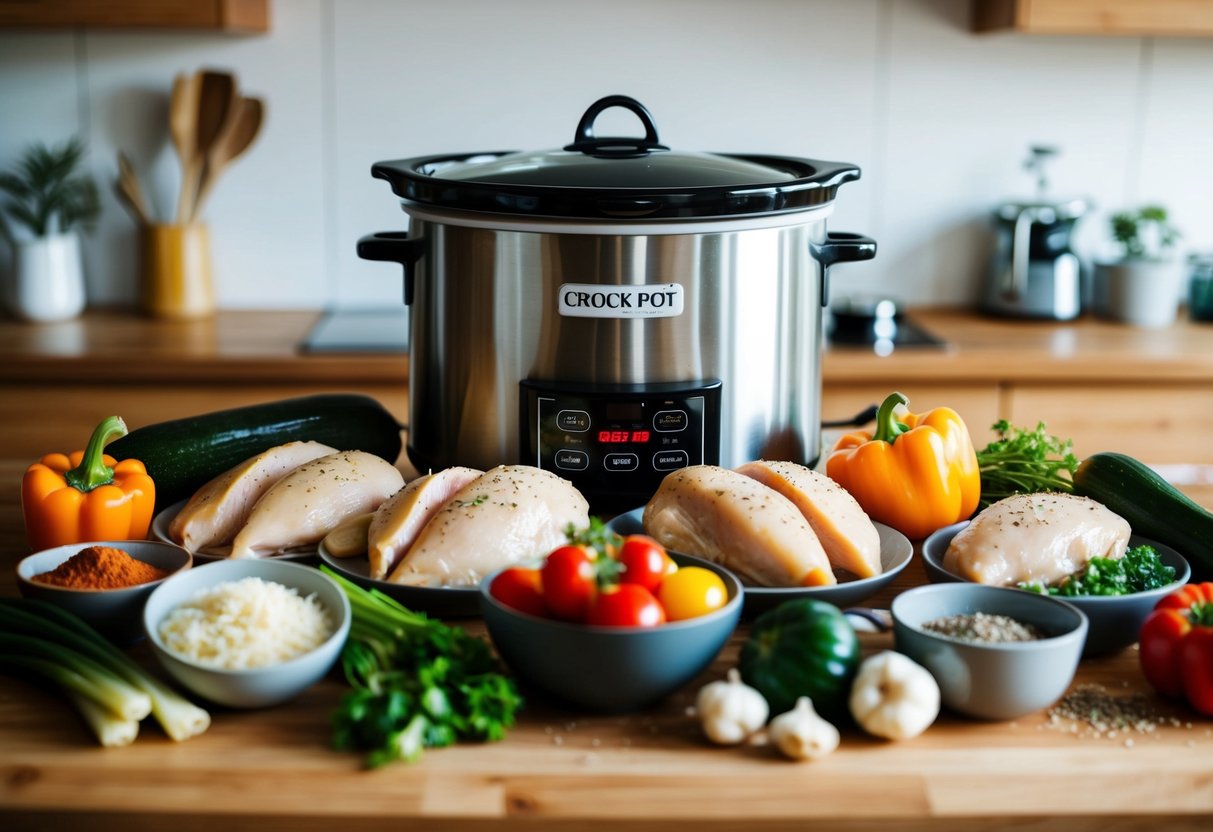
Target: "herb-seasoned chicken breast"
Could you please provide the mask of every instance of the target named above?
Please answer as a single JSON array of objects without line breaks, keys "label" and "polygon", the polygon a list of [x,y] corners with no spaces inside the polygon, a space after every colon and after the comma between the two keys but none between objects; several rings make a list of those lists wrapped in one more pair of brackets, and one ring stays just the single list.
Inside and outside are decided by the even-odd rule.
[{"label": "herb-seasoned chicken breast", "polygon": [[424,527],[443,506],[461,489],[485,473],[476,469],[456,466],[416,478],[385,502],[376,510],[368,531],[368,554],[371,578],[382,579],[389,574],[415,541]]}]

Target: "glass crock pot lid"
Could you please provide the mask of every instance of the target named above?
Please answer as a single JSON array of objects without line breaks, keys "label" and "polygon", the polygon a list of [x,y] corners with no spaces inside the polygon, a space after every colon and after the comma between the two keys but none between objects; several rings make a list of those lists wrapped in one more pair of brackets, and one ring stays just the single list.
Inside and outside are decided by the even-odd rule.
[{"label": "glass crock pot lid", "polygon": [[[611,96],[598,100],[585,113],[570,144],[555,150],[535,152],[498,151],[481,153],[436,155],[376,163],[371,174],[388,181],[396,195],[414,202],[448,208],[491,213],[570,218],[655,219],[698,218],[776,213],[800,210],[831,202],[839,185],[859,178],[860,170],[852,164],[791,157],[675,151],[661,144],[648,109],[627,96]],[[611,107],[622,107],[637,115],[645,129],[644,137],[596,137],[593,124],[600,113]]]}]

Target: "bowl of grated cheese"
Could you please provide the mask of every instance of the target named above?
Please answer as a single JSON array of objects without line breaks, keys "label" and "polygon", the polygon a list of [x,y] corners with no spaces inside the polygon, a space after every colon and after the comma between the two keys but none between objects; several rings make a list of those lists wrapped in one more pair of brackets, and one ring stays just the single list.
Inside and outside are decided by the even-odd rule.
[{"label": "bowl of grated cheese", "polygon": [[204,564],[165,581],[151,593],[144,608],[143,623],[151,650],[168,675],[192,692],[217,704],[245,708],[265,707],[291,699],[321,679],[337,661],[349,631],[351,612],[347,596],[331,578],[308,566],[277,560],[227,560]]}]

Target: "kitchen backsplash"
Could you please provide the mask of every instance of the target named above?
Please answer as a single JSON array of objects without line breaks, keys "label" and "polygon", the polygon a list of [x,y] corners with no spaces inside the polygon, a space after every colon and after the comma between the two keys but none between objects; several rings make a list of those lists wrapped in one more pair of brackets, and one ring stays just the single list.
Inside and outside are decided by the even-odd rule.
[{"label": "kitchen backsplash", "polygon": [[[257,144],[223,177],[207,208],[219,302],[224,307],[363,307],[401,302],[399,268],[358,260],[353,249],[361,234],[403,227],[404,217],[386,183],[369,177],[372,162],[432,152],[552,148],[569,142],[584,108],[604,94],[623,93],[640,99],[653,112],[662,140],[678,149],[789,154],[857,162],[863,179],[842,187],[830,228],[870,234],[881,246],[875,261],[840,268],[832,281],[836,294],[880,292],[913,303],[971,303],[991,245],[990,210],[999,200],[1030,195],[1032,182],[1020,166],[1031,143],[1056,144],[1063,152],[1053,166],[1054,193],[1089,196],[1098,210],[1079,227],[1078,246],[1088,257],[1100,250],[1107,211],[1148,201],[1167,204],[1185,235],[1185,250],[1213,251],[1213,85],[1213,40],[971,34],[969,0],[611,0],[275,0],[270,34],[251,38],[159,32],[0,33],[0,166],[9,167],[30,142],[86,137],[93,174],[103,183],[103,217],[84,243],[90,298],[96,304],[131,304],[135,296],[136,230],[112,193],[116,150],[127,151],[163,213],[173,206],[180,171],[167,134],[167,101],[174,74],[207,66],[234,70],[244,91],[266,99],[266,124]],[[634,133],[639,125],[618,111],[600,120],[599,132]]]}]

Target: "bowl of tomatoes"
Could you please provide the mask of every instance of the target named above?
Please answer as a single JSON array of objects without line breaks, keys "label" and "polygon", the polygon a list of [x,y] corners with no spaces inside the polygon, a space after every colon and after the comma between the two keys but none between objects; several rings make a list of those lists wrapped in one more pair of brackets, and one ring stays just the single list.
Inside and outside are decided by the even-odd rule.
[{"label": "bowl of tomatoes", "polygon": [[666,551],[659,543],[643,535],[615,536],[608,532],[596,538],[592,534],[555,549],[539,562],[499,570],[480,584],[480,603],[488,633],[499,655],[529,692],[594,712],[628,712],[651,706],[680,689],[706,670],[727,642],[741,616],[743,589],[737,578],[726,569],[702,559]]}]

